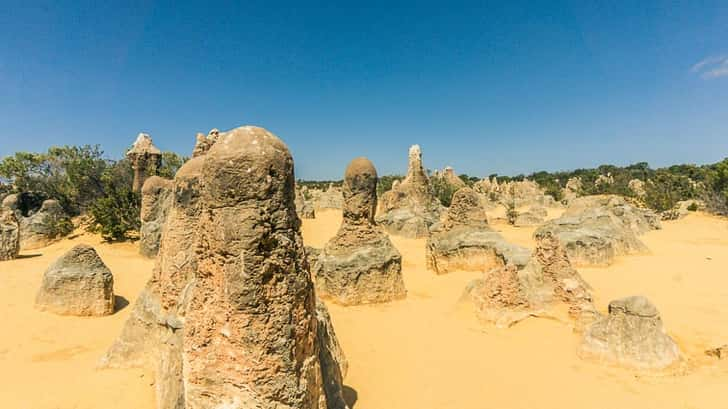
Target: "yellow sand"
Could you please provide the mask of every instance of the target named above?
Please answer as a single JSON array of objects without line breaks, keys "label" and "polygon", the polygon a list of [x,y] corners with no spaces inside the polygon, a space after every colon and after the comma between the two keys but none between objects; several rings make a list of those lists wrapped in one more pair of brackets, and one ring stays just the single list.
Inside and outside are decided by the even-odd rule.
[{"label": "yellow sand", "polygon": [[[681,221],[665,223],[663,230],[649,233],[641,237],[652,251],[650,255],[624,257],[608,268],[579,270],[593,287],[598,307],[603,310],[610,299],[637,294],[647,295],[660,309],[666,326],[686,354],[682,372],[667,376],[650,376],[582,361],[575,354],[578,338],[564,322],[531,318],[504,331],[479,324],[471,312],[456,303],[466,285],[480,274],[462,271],[438,277],[425,269],[424,240],[392,239],[403,256],[403,273],[409,296],[405,300],[382,305],[353,307],[330,306],[334,326],[351,365],[346,381],[347,395],[357,409],[419,409],[592,408],[597,409],[630,408],[728,409],[728,360],[718,361],[703,355],[704,349],[728,343],[728,221],[694,213]],[[117,294],[133,302],[151,272],[153,262],[139,257],[133,244],[101,245],[95,236],[84,236],[29,253],[41,255],[0,263],[0,317],[4,326],[0,336],[0,408],[154,408],[151,374],[133,370],[94,370],[95,363],[119,332],[132,306],[106,318],[61,317],[33,310],[33,300],[44,270],[51,261],[79,241],[93,244],[115,274]],[[336,232],[341,217],[339,211],[319,211],[315,220],[304,220],[303,232],[306,243],[320,248]],[[531,228],[516,228],[497,222],[493,225],[514,243],[531,246]]]}]

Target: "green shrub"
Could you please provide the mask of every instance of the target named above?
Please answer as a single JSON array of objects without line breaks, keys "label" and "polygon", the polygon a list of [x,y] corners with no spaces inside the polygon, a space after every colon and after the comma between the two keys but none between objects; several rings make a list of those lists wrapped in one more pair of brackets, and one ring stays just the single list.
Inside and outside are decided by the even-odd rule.
[{"label": "green shrub", "polygon": [[698,210],[698,206],[697,203],[693,202],[687,208],[688,211],[693,212],[697,211]]},{"label": "green shrub", "polygon": [[104,239],[111,241],[117,241],[129,238],[130,233],[140,229],[140,213],[141,199],[140,194],[132,191],[133,171],[130,163],[126,158],[110,166],[104,173],[102,179],[103,183],[104,195],[96,200],[90,207],[89,212],[93,219],[91,230],[100,233]]},{"label": "green shrub", "polygon": [[433,195],[438,198],[441,204],[446,207],[450,206],[452,201],[452,197],[458,188],[459,187],[454,186],[447,182],[444,178],[438,177],[432,177],[430,179]]}]

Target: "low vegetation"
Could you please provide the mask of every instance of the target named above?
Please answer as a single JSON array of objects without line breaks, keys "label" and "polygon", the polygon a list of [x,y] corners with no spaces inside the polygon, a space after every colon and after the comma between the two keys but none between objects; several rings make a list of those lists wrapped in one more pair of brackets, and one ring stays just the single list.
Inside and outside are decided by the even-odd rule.
[{"label": "low vegetation", "polygon": [[[0,198],[10,193],[33,192],[42,197],[56,199],[68,215],[73,216],[84,214],[91,215],[90,229],[97,231],[110,240],[120,240],[126,238],[130,232],[139,228],[139,218],[140,200],[138,193],[132,192],[133,171],[128,159],[112,160],[103,157],[103,152],[98,145],[51,147],[44,153],[22,152],[3,158],[0,162]],[[159,171],[160,176],[171,178],[186,159],[172,152],[163,152],[162,165]],[[68,233],[72,226],[57,226],[60,235]]]}]

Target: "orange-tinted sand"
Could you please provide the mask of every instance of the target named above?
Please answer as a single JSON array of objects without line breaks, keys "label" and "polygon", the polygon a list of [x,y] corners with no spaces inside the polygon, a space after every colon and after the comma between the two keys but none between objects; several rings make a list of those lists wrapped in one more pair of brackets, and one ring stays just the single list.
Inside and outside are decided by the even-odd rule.
[{"label": "orange-tinted sand", "polygon": [[[425,269],[424,240],[392,239],[403,256],[403,273],[408,292],[408,299],[383,305],[351,307],[329,305],[335,328],[350,363],[345,384],[354,409],[442,409],[570,408],[589,409],[635,408],[728,409],[728,361],[705,357],[704,349],[728,343],[728,220],[692,213],[687,219],[663,224],[665,229],[642,236],[652,254],[624,257],[608,268],[579,269],[582,275],[593,286],[597,305],[603,311],[610,299],[637,294],[647,295],[661,311],[666,327],[685,352],[686,362],[679,374],[652,376],[582,361],[574,353],[579,339],[565,322],[532,318],[504,330],[479,324],[470,310],[457,303],[467,283],[480,274],[460,271],[439,277]],[[0,263],[0,317],[4,325],[0,337],[0,408],[34,408],[50,409],[121,408],[150,409],[154,407],[153,378],[142,370],[95,370],[96,362],[119,333],[132,305],[106,318],[61,317],[33,310],[34,297],[45,268],[64,251],[79,242],[92,243],[115,274],[116,293],[133,303],[151,272],[153,262],[139,256],[133,244],[100,244],[97,237],[87,235],[24,254],[38,256]],[[337,230],[341,215],[339,211],[319,211],[315,220],[304,220],[303,233],[306,244],[321,247]],[[493,225],[515,244],[532,245],[531,230],[497,223]]]}]

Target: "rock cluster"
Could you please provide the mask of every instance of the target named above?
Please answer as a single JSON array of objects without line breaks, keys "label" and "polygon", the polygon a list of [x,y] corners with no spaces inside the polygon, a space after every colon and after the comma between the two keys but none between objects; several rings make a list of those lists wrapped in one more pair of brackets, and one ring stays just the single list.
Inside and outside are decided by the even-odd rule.
[{"label": "rock cluster", "polygon": [[502,259],[513,259],[517,265],[525,265],[530,253],[527,249],[507,243],[500,234],[491,229],[488,225],[486,212],[481,205],[478,195],[470,188],[465,187],[457,191],[453,196],[452,202],[442,222],[433,226],[431,234],[428,238],[426,248],[426,255],[427,267],[438,274],[445,274],[455,270],[478,271],[486,271],[500,264]]},{"label": "rock cluster", "polygon": [[295,202],[296,210],[299,216],[304,219],[315,219],[315,211],[314,206],[310,201],[306,199],[306,195],[309,190],[304,186],[300,188],[296,188],[296,192]]},{"label": "rock cluster", "polygon": [[576,328],[582,328],[596,319],[598,315],[593,305],[590,288],[571,265],[565,251],[555,236],[545,235],[538,239],[536,249],[533,255],[521,253],[515,258],[512,253],[498,252],[498,262],[480,279],[474,281],[466,289],[464,298],[472,302],[479,318],[484,321],[492,323],[499,327],[508,327],[530,316],[545,316],[558,317],[557,305],[563,305],[567,307],[569,318],[575,322]]},{"label": "rock cluster", "polygon": [[545,191],[535,182],[530,180],[514,181],[499,183],[495,177],[490,180],[486,178],[474,183],[473,188],[478,194],[482,195],[484,200],[491,202],[495,204],[510,206],[517,208],[526,206],[539,207],[555,207],[559,206],[552,196],[545,194]]},{"label": "rock cluster", "polygon": [[554,234],[566,248],[570,259],[575,265],[602,266],[612,264],[618,255],[643,253],[649,250],[637,236],[649,231],[661,228],[659,219],[652,211],[635,207],[627,202],[622,197],[609,195],[583,197],[572,200],[564,213],[560,218],[549,221],[536,230],[536,235],[548,231]]},{"label": "rock cluster", "polygon": [[25,192],[6,196],[2,204],[2,208],[10,210],[14,213],[19,225],[20,249],[29,250],[44,247],[71,232],[73,226],[68,216],[58,202],[52,199],[47,199],[44,195],[32,192]]},{"label": "rock cluster", "polygon": [[113,275],[92,247],[84,244],[79,244],[60,257],[48,268],[44,274],[41,287],[36,298],[36,308],[62,315],[91,316],[99,316],[113,314],[114,308]]},{"label": "rock cluster", "polygon": [[18,257],[20,246],[20,231],[18,221],[13,211],[7,208],[0,208],[0,261],[10,260]]},{"label": "rock cluster", "polygon": [[315,209],[343,209],[343,194],[341,188],[330,184],[325,191],[314,189],[310,191],[313,203]]},{"label": "rock cluster", "polygon": [[133,185],[133,191],[140,192],[143,185],[148,176],[156,175],[161,165],[161,151],[153,144],[151,136],[145,133],[139,133],[134,143],[131,148],[126,154],[127,158],[131,161],[134,172]]},{"label": "rock cluster", "polygon": [[639,369],[663,369],[677,362],[680,358],[680,352],[676,343],[665,332],[659,312],[653,304],[644,297],[634,296],[612,301],[609,305],[609,315],[595,322],[584,332],[582,342],[579,349],[580,356],[591,359]]},{"label": "rock cluster", "polygon": [[428,176],[426,174],[422,164],[422,155],[419,145],[414,145],[409,149],[408,173],[403,181],[393,186],[391,190],[384,193],[380,199],[377,215],[377,222],[383,226],[389,233],[411,238],[417,238],[426,237],[429,233],[429,227],[439,221],[442,206],[437,198],[433,194]]},{"label": "rock cluster", "polygon": [[262,128],[246,126],[221,133],[209,151],[186,162],[175,175],[172,206],[169,210],[153,278],[139,298],[120,336],[102,361],[105,366],[143,365],[157,371],[157,408],[281,408],[320,409],[346,408],[341,391],[345,362],[323,304],[317,305],[305,255],[294,205],[293,162],[285,143]]},{"label": "rock cluster", "polygon": [[367,159],[362,157],[353,160],[346,169],[343,186],[344,206],[342,223],[335,237],[331,239],[317,257],[313,270],[319,297],[331,299],[339,304],[348,305],[385,302],[405,297],[406,293],[401,273],[401,256],[388,237],[374,222],[374,215],[377,205],[376,187],[378,179],[374,165]]},{"label": "rock cluster", "polygon": [[158,252],[162,234],[162,228],[165,223],[172,199],[173,181],[156,176],[152,176],[146,180],[142,188],[141,195],[141,205],[140,216],[141,220],[140,237],[140,253],[147,257],[156,257]]},{"label": "rock cluster", "polygon": [[455,173],[453,167],[447,166],[441,171],[437,171],[437,170],[432,173],[432,179],[440,179],[446,184],[450,186],[455,190],[466,186],[465,182],[459,177]]}]

